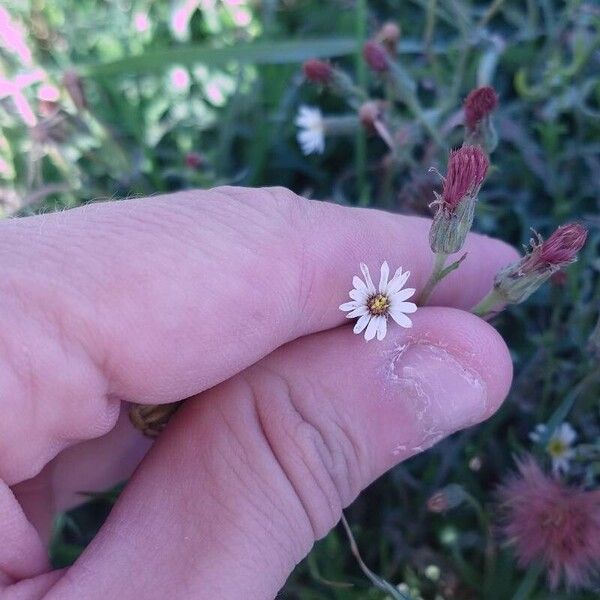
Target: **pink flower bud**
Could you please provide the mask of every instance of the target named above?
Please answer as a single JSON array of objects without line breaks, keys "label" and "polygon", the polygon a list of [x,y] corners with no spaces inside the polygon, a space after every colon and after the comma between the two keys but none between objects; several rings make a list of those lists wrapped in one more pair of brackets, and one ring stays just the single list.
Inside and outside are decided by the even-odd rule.
[{"label": "pink flower bud", "polygon": [[396,54],[397,46],[401,36],[401,29],[399,25],[393,22],[387,22],[380,29],[376,36],[377,41],[381,43],[391,55]]},{"label": "pink flower bud", "polygon": [[309,59],[303,65],[303,73],[307,80],[313,83],[324,84],[329,83],[333,75],[333,69],[330,63],[317,59]]},{"label": "pink flower bud", "polygon": [[369,67],[376,72],[385,72],[389,70],[388,55],[384,47],[376,41],[370,40],[365,43],[363,47],[363,56]]},{"label": "pink flower bud", "polygon": [[470,196],[476,195],[486,176],[490,164],[486,155],[478,146],[464,146],[450,154],[447,173],[444,183],[442,195],[443,209],[453,212],[461,201]]},{"label": "pink flower bud", "polygon": [[549,265],[561,267],[572,263],[576,258],[578,253],[583,247],[587,238],[587,230],[581,225],[577,223],[571,223],[557,228],[546,241],[542,242],[539,251],[536,262],[542,265]]},{"label": "pink flower bud", "polygon": [[447,174],[445,178],[441,196],[436,193],[436,200],[433,204],[437,208],[429,235],[430,245],[434,253],[452,254],[460,250],[471,228],[474,216],[475,205],[480,188],[486,176],[489,165],[488,157],[480,147],[468,145],[450,153]]},{"label": "pink flower bud", "polygon": [[492,112],[498,106],[498,96],[494,89],[490,86],[484,86],[479,88],[472,90],[467,97],[464,103],[465,123],[469,130],[474,130],[480,122]]},{"label": "pink flower bud", "polygon": [[185,162],[186,166],[192,169],[198,169],[204,165],[204,159],[202,155],[196,152],[188,152],[185,157]]},{"label": "pink flower bud", "polygon": [[441,513],[459,506],[464,501],[466,497],[464,489],[459,484],[450,484],[432,495],[427,501],[427,507],[430,512]]},{"label": "pink flower bud", "polygon": [[579,224],[572,223],[559,227],[545,242],[539,234],[530,242],[531,248],[521,260],[502,269],[496,276],[494,285],[497,293],[506,303],[519,303],[525,300],[542,285],[545,281],[562,268],[575,261],[578,253],[585,243],[587,236],[587,230]]}]

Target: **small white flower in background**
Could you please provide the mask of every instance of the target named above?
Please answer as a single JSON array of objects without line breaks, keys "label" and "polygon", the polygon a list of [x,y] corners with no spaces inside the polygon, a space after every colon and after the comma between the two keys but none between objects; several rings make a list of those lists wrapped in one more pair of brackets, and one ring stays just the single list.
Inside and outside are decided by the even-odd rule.
[{"label": "small white flower in background", "polygon": [[388,263],[384,261],[381,267],[380,279],[378,289],[374,285],[367,266],[363,263],[359,264],[365,281],[356,276],[353,279],[353,289],[348,293],[352,301],[340,305],[339,309],[348,313],[347,318],[359,317],[354,329],[354,334],[360,334],[365,329],[365,338],[368,342],[376,336],[378,340],[383,340],[387,332],[387,323],[390,316],[396,323],[405,328],[412,328],[412,320],[406,315],[417,311],[416,304],[405,301],[416,293],[414,288],[403,288],[410,275],[410,271],[403,272],[401,266],[389,281],[389,268]]},{"label": "small white flower in background", "polygon": [[323,153],[325,146],[325,129],[323,117],[321,111],[317,108],[305,106],[300,106],[295,122],[298,128],[297,139],[303,153],[307,155],[314,152]]},{"label": "small white flower in background", "polygon": [[[572,446],[578,435],[569,423],[565,422],[557,427],[548,441],[545,449],[551,458],[552,464],[552,469],[555,474],[566,473],[569,469],[569,462],[575,455],[575,451]],[[538,444],[546,434],[547,426],[543,424],[538,424],[535,429],[530,435],[530,439]]]}]

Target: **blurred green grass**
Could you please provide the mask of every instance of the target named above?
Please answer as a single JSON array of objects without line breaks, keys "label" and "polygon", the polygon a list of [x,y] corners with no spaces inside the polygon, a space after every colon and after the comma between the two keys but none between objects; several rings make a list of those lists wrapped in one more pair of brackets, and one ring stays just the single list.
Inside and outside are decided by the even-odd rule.
[{"label": "blurred green grass", "polygon": [[[0,46],[0,66],[3,79],[41,69],[43,81],[59,90],[60,97],[45,117],[37,83],[22,90],[38,119],[33,129],[25,127],[9,96],[0,99],[0,205],[6,215],[24,215],[75,206],[102,198],[136,196],[225,183],[239,185],[285,185],[305,195],[351,205],[361,204],[401,212],[426,209],[427,168],[445,162],[445,151],[428,147],[426,139],[415,139],[384,186],[381,166],[386,150],[381,141],[358,130],[351,146],[345,138],[328,138],[325,155],[304,157],[297,146],[293,121],[299,103],[314,104],[331,114],[348,112],[344,101],[303,83],[298,64],[312,56],[328,57],[353,74],[364,92],[380,97],[384,92],[361,64],[360,45],[388,18],[401,24],[403,32],[398,52],[424,104],[450,119],[472,86],[490,83],[499,91],[501,103],[496,122],[501,141],[479,205],[475,229],[518,245],[527,241],[531,226],[544,233],[574,217],[592,228],[582,260],[571,268],[565,285],[548,286],[524,304],[502,314],[495,323],[509,343],[515,364],[515,382],[509,400],[497,416],[477,429],[465,431],[401,465],[372,486],[349,508],[348,517],[367,565],[392,583],[407,582],[415,597],[502,600],[513,597],[524,578],[512,555],[481,522],[481,513],[493,523],[493,489],[513,466],[512,455],[532,450],[527,433],[553,415],[575,385],[594,365],[586,347],[600,307],[598,236],[600,185],[600,11],[594,2],[544,0],[477,2],[427,0],[362,2],[301,0],[213,4],[215,8],[193,11],[183,31],[173,23],[173,7],[166,3],[63,0],[52,2],[29,0],[7,4],[10,13],[25,25],[33,59],[28,66],[12,50]],[[385,597],[360,574],[341,528],[317,544],[310,557],[299,566],[279,597],[289,599],[361,599]],[[107,494],[59,518],[50,554],[57,567],[71,563],[95,534],[116,496]],[[597,487],[600,470],[600,415],[597,386],[583,390],[564,414],[597,453],[576,472],[591,487]],[[465,487],[482,510],[464,504],[443,516],[427,512],[426,501],[432,493],[452,481]],[[77,110],[61,82],[70,68],[77,72],[86,93],[87,110]],[[547,591],[540,582],[525,598],[590,600],[598,595]],[[449,128],[445,140],[450,145],[460,144],[459,131]],[[202,157],[200,166],[192,168],[186,158],[192,152]],[[430,564],[441,568],[438,581],[427,576]],[[149,28],[136,27],[136,15],[146,15]],[[409,125],[413,115],[400,106],[400,117]]]}]

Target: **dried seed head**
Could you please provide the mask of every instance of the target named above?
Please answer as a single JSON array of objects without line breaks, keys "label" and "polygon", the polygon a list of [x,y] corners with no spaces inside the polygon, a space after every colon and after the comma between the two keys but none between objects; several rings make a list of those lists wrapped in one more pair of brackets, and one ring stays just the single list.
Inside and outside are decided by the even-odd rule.
[{"label": "dried seed head", "polygon": [[471,91],[464,102],[465,124],[469,130],[474,130],[480,122],[492,112],[498,106],[498,96],[494,89],[490,86],[482,86]]},{"label": "dried seed head", "polygon": [[385,48],[381,44],[374,40],[370,40],[365,43],[363,47],[363,56],[369,67],[376,72],[385,72],[389,70],[388,55]]},{"label": "dried seed head", "polygon": [[309,59],[303,65],[303,73],[307,80],[313,83],[326,84],[331,81],[333,74],[333,68],[330,63],[317,59]]}]

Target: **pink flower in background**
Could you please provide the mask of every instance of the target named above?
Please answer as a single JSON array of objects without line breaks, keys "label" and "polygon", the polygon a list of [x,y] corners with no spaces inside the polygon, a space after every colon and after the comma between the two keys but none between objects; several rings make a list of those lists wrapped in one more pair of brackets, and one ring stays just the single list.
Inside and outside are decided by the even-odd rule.
[{"label": "pink flower in background", "polygon": [[175,38],[181,40],[186,39],[189,34],[189,23],[192,16],[196,10],[201,0],[186,0],[173,10],[170,23],[171,30]]},{"label": "pink flower in background", "polygon": [[176,67],[171,71],[170,78],[170,82],[173,88],[177,91],[183,91],[187,90],[190,84],[190,78],[189,74],[187,70],[181,67]]},{"label": "pink flower in background", "polygon": [[134,27],[139,33],[143,33],[147,32],[150,28],[150,20],[148,14],[141,11],[139,11],[134,14],[133,21]]},{"label": "pink flower in background", "polygon": [[0,45],[9,51],[17,55],[22,65],[27,67],[32,66],[32,56],[25,39],[25,34],[23,28],[13,20],[6,9],[0,6]]},{"label": "pink flower in background", "polygon": [[569,587],[587,587],[600,571],[600,491],[588,491],[564,485],[543,473],[531,456],[518,463],[518,472],[507,480],[499,490],[500,506],[504,517],[503,534],[514,546],[521,567],[526,567],[539,562],[546,568],[550,586],[555,589],[562,580]]}]

